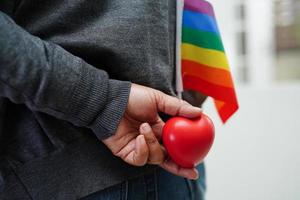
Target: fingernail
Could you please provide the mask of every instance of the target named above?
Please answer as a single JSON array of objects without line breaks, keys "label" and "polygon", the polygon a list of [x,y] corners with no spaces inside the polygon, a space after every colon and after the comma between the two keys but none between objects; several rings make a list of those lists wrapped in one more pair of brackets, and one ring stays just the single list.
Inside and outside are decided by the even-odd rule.
[{"label": "fingernail", "polygon": [[144,132],[150,132],[151,130],[151,129],[148,123],[144,123],[143,125],[142,123],[142,128]]},{"label": "fingernail", "polygon": [[199,173],[196,169],[195,171],[196,172],[195,175],[194,180],[197,180],[199,177]]}]

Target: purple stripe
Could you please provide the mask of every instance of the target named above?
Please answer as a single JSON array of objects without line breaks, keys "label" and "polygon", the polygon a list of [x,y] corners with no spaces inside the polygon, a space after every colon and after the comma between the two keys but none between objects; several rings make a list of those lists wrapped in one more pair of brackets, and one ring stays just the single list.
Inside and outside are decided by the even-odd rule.
[{"label": "purple stripe", "polygon": [[209,2],[202,0],[184,0],[184,10],[189,10],[191,11],[198,12],[209,15],[215,18],[214,11],[212,6]]}]

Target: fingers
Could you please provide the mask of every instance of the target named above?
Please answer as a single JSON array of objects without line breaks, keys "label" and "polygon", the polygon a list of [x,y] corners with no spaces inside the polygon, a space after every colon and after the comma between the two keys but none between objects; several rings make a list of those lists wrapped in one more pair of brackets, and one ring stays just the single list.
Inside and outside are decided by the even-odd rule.
[{"label": "fingers", "polygon": [[171,160],[169,159],[164,161],[160,166],[161,167],[167,171],[176,175],[179,176],[189,179],[193,179],[194,180],[198,179],[199,175],[197,169],[195,168],[187,169],[189,168],[183,168],[179,166]]},{"label": "fingers", "polygon": [[162,131],[165,124],[165,123],[159,116],[157,120],[154,124],[151,124],[151,126],[152,130],[156,137],[159,142],[160,140],[162,135]]},{"label": "fingers", "polygon": [[185,101],[179,99],[165,94],[161,92],[158,92],[156,96],[156,99],[158,110],[165,113],[173,116],[176,115],[185,117],[190,118],[192,118],[200,116],[202,112],[202,109],[191,105]]},{"label": "fingers", "polygon": [[148,146],[149,151],[148,164],[161,164],[165,159],[165,153],[157,139],[149,124],[147,123],[143,123],[140,127],[140,132],[145,138],[146,142]]},{"label": "fingers", "polygon": [[137,166],[142,166],[146,164],[148,160],[149,152],[148,146],[146,142],[145,138],[143,135],[139,135],[134,139],[132,140],[117,153],[115,155],[119,157],[129,164]]},{"label": "fingers", "polygon": [[145,123],[140,126],[140,135],[128,142],[120,151],[114,154],[122,159],[126,162],[132,165],[138,166],[142,166],[146,164],[146,163],[151,164],[161,164],[165,159],[165,155],[166,155],[165,151],[159,143],[149,124]]},{"label": "fingers", "polygon": [[149,151],[145,138],[143,135],[138,135],[136,139],[136,147],[134,153],[133,151],[132,161],[134,165],[138,166],[142,166],[146,164],[148,159]]}]

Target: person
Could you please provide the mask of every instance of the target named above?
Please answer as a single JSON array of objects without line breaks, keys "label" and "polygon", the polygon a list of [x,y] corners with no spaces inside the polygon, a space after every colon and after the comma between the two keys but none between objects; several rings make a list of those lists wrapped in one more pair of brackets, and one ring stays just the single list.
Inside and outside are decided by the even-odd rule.
[{"label": "person", "polygon": [[164,120],[171,116],[179,115],[191,118],[201,115],[201,109],[175,97],[174,86],[175,23],[176,1],[171,0],[161,1],[138,0],[132,1],[119,0],[83,1],[1,0],[0,6],[0,199],[163,199],[202,199],[205,187],[203,165],[199,165],[200,173],[200,182],[194,181],[199,177],[198,170],[181,168],[168,158],[160,140]]}]

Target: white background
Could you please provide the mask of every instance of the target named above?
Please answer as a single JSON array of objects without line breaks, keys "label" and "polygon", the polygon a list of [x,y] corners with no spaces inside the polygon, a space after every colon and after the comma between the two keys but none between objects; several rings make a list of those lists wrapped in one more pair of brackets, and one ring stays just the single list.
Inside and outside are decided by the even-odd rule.
[{"label": "white background", "polygon": [[300,115],[300,85],[286,85],[272,88],[258,89],[243,87],[238,89],[240,108],[238,112],[226,125],[222,125],[211,100],[208,100],[204,109],[214,120],[216,127],[216,137],[214,145],[206,161],[207,177],[207,200],[300,200]]},{"label": "white background", "polygon": [[[274,80],[274,64],[276,60],[273,43],[274,39],[274,25],[272,13],[273,0],[211,0],[214,6],[219,25],[236,84],[237,92],[240,105],[240,110],[229,121],[226,125],[222,125],[210,98],[205,104],[204,109],[216,124],[216,138],[213,148],[206,160],[207,172],[207,200],[300,200],[300,98],[300,82],[284,82],[279,83]],[[245,84],[238,83],[238,67],[239,61],[237,49],[236,32],[243,28],[249,34],[247,44],[249,75],[249,81]],[[236,5],[243,1],[246,6],[247,21],[242,27],[235,11]]]}]

